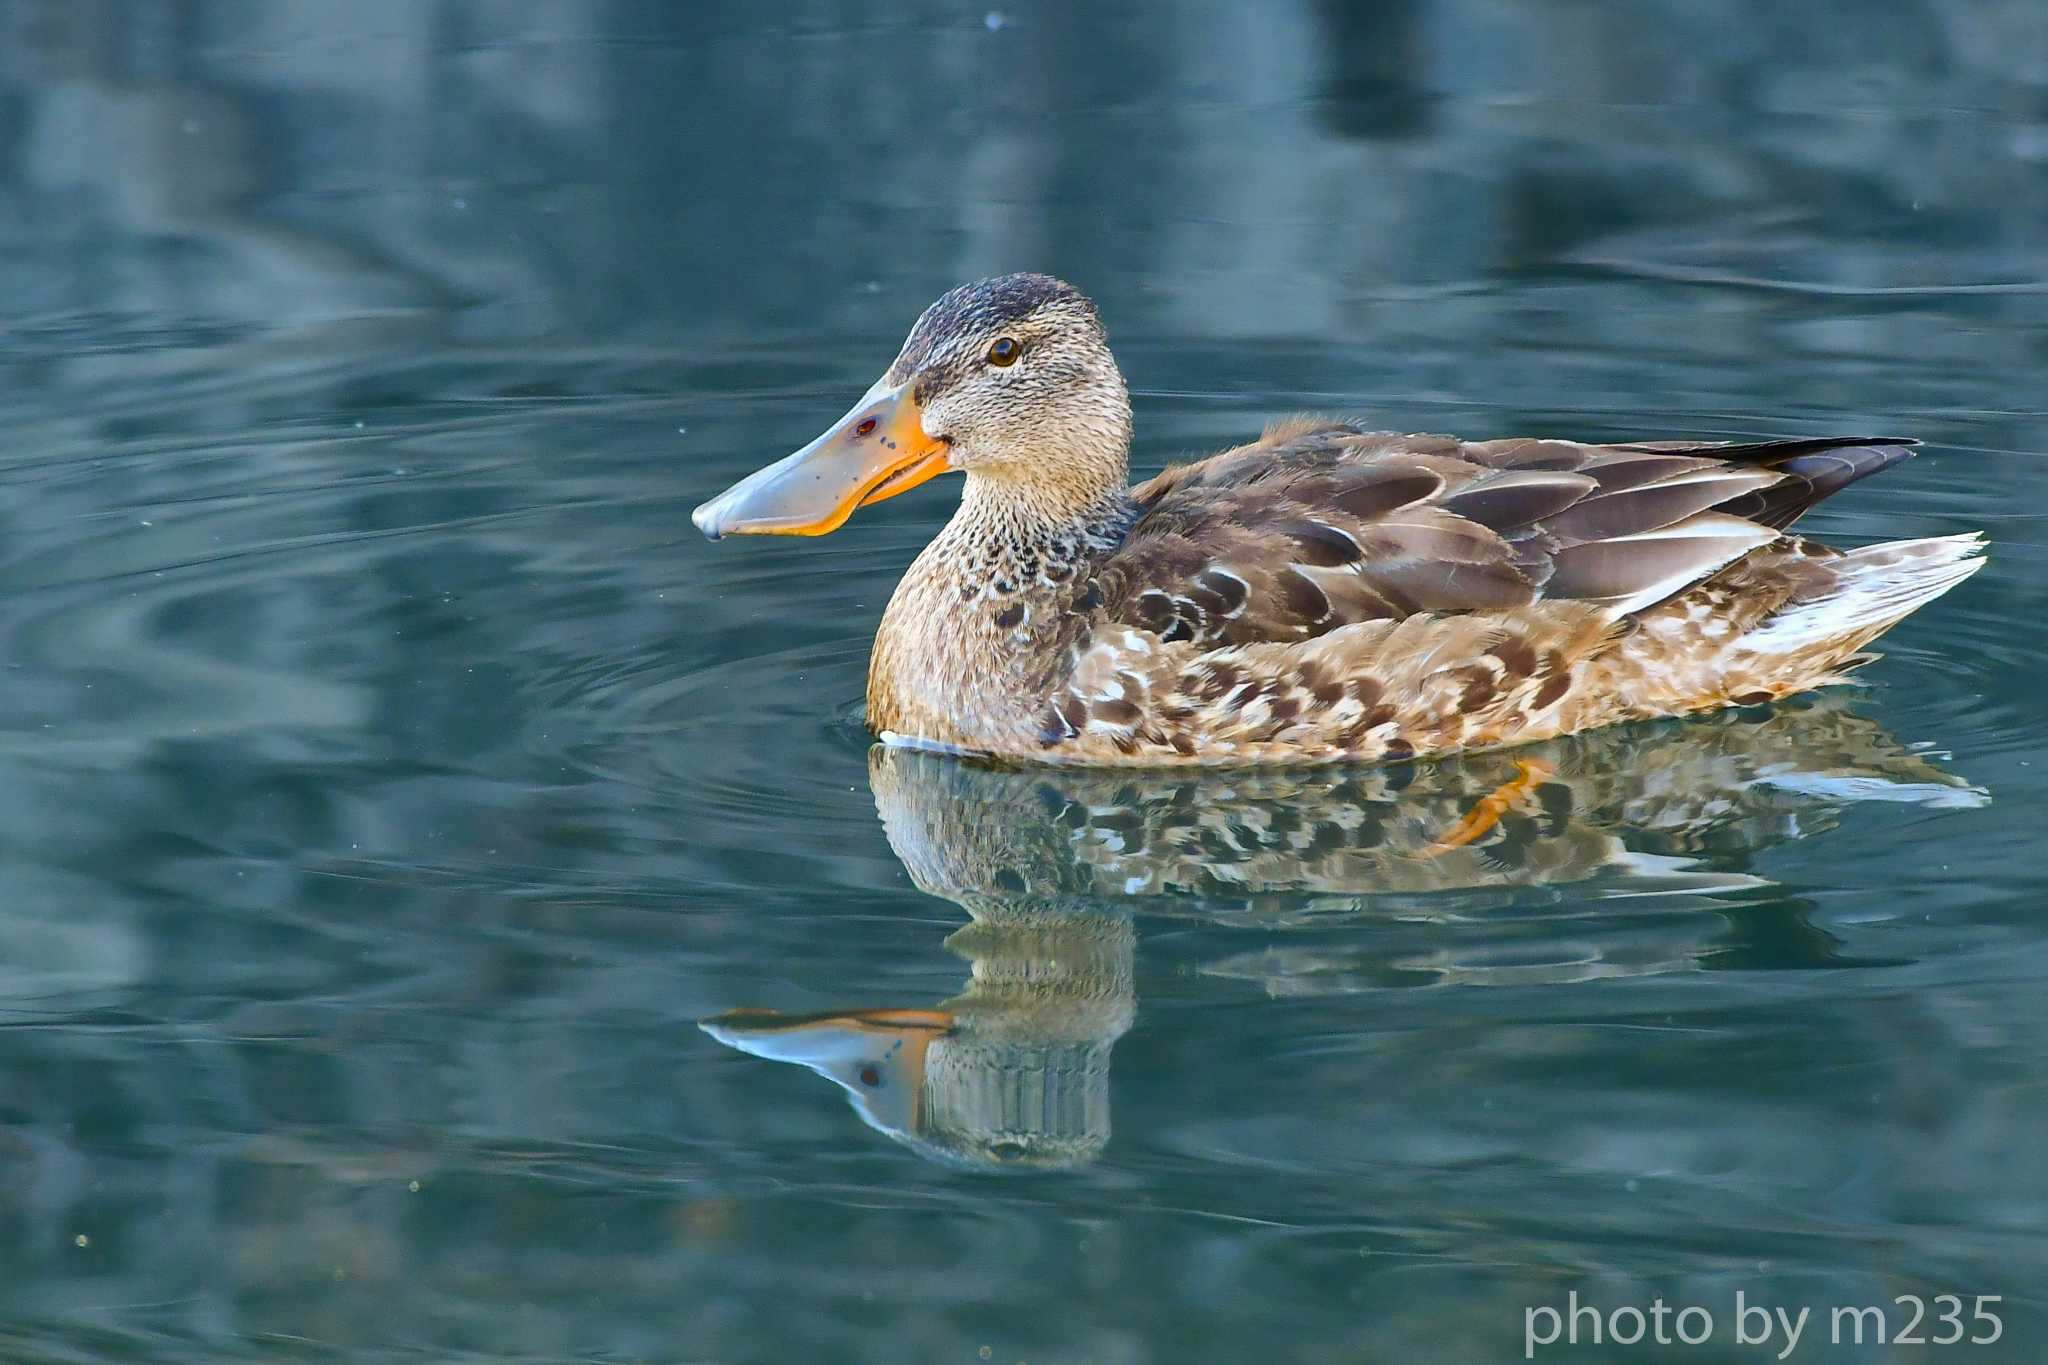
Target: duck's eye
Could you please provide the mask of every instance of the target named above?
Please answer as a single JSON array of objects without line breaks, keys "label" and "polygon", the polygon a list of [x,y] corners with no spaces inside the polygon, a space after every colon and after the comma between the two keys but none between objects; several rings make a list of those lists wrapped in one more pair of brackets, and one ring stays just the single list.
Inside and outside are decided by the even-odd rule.
[{"label": "duck's eye", "polygon": [[1002,337],[994,341],[988,350],[986,358],[989,364],[999,367],[1007,367],[1015,363],[1021,354],[1022,347],[1014,338]]}]

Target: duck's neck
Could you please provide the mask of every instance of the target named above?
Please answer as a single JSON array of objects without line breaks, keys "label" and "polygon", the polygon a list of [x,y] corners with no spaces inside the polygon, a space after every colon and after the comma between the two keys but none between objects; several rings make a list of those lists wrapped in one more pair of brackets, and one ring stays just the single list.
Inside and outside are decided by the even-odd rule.
[{"label": "duck's neck", "polygon": [[1124,483],[1067,493],[970,473],[956,515],[915,560],[893,594],[878,631],[869,671],[867,708],[870,727],[906,737],[971,748],[986,747],[1018,727],[1034,725],[1037,705],[1070,663],[1073,646],[1086,625],[1094,567],[1124,538],[1135,512]]}]

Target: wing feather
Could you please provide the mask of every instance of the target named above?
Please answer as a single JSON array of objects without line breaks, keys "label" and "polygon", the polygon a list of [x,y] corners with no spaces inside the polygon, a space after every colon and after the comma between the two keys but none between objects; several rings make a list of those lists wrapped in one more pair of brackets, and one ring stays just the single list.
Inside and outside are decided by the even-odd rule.
[{"label": "wing feather", "polygon": [[1347,424],[1301,420],[1272,427],[1260,441],[1165,472],[1131,490],[1140,512],[1124,542],[1098,569],[1103,618],[1204,647],[1303,641],[1353,623],[1516,609],[1542,612],[1547,601],[1588,603],[1617,618],[1661,602],[1775,539],[1793,516],[1846,483],[1904,458],[1904,443],[1851,438],[1730,445],[1655,443],[1603,446],[1537,438],[1465,443],[1446,437],[1367,433]]},{"label": "wing feather", "polygon": [[1748,552],[1779,539],[1776,531],[1739,518],[1705,512],[1673,525],[1631,535],[1590,541],[1562,549],[1552,556],[1553,574],[1546,586],[1546,595],[1601,604],[1617,615],[1626,615],[1662,601],[1700,581]]}]

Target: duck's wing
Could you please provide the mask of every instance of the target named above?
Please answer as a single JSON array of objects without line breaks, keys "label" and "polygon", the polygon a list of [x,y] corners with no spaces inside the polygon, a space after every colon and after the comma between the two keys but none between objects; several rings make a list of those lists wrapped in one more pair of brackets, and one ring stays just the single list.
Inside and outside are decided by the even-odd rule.
[{"label": "duck's wing", "polygon": [[1163,640],[1213,646],[1302,641],[1352,623],[1440,613],[1509,611],[1548,601],[1585,603],[1616,618],[1663,602],[1765,544],[1814,503],[1854,481],[1908,457],[1910,442],[1877,438],[1806,439],[1733,445],[1663,442],[1603,446],[1534,438],[1469,443],[1446,437],[1365,433],[1344,424],[1298,421],[1273,427],[1258,442],[1166,471],[1132,490],[1141,512],[1123,544],[1099,569],[1103,619],[1152,631]]}]

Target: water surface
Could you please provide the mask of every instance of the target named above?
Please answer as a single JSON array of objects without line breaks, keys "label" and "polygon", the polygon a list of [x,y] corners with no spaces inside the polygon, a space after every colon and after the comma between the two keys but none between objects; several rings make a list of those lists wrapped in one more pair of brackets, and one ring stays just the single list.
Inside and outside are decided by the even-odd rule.
[{"label": "water surface", "polygon": [[[1468,3],[1124,5],[1113,18],[933,7],[508,7],[20,7],[0,24],[0,1356],[10,1360],[1514,1360],[1532,1304],[1705,1305],[1718,1334],[1684,1358],[1734,1361],[1733,1296],[1816,1311],[1913,1294],[2003,1294],[2004,1341],[1967,1359],[2035,1360],[2048,1340],[2044,874],[2038,671],[2048,467],[2048,24],[2024,0],[1786,5]],[[1385,771],[1187,778],[1002,773],[870,749],[856,721],[869,637],[897,573],[949,510],[946,483],[877,507],[823,542],[702,544],[687,508],[813,434],[870,383],[923,303],[962,278],[1052,269],[1097,295],[1136,395],[1141,472],[1306,408],[1396,429],[1605,438],[1885,432],[1922,437],[1927,453],[1819,510],[1810,529],[1840,542],[1988,530],[1986,571],[1893,633],[1857,688],[1776,708],[1603,733],[1534,750],[1540,775],[1477,841],[1445,850],[1441,833],[1517,772],[1512,754]],[[1796,1358],[1895,1359],[1810,1338]],[[1540,1358],[1628,1359],[1612,1343]]]}]

